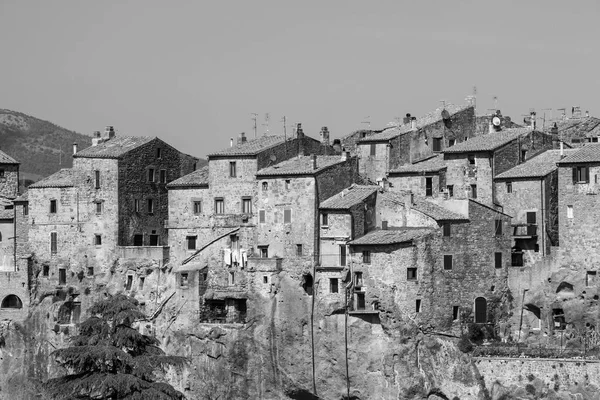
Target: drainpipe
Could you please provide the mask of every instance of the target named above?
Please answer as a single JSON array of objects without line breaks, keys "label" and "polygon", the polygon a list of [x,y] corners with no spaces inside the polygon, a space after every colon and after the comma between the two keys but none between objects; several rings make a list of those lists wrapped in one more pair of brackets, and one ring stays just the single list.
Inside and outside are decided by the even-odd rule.
[{"label": "drainpipe", "polygon": [[13,266],[15,273],[17,270],[17,234],[16,225],[17,221],[16,214],[16,208],[14,205],[14,201],[13,204],[13,243],[14,249],[13,247],[14,266]]},{"label": "drainpipe", "polygon": [[315,197],[315,209],[313,218],[316,219],[315,227],[316,227],[313,240],[314,240],[314,247],[312,265],[313,289],[313,293],[311,297],[310,330],[311,328],[311,349],[312,371],[312,376],[313,392],[316,397],[317,395],[316,385],[315,358],[314,331],[314,317],[315,299],[317,291],[316,267],[317,263],[320,258],[320,249],[319,244],[320,232],[319,209],[319,193],[317,176],[314,177]]},{"label": "drainpipe", "polygon": [[540,209],[541,231],[539,234],[540,238],[541,236],[542,255],[546,257],[545,238],[546,233],[545,230],[545,219],[544,210],[545,194],[544,179],[543,177],[540,181],[540,186],[541,202],[540,200],[541,205]]}]

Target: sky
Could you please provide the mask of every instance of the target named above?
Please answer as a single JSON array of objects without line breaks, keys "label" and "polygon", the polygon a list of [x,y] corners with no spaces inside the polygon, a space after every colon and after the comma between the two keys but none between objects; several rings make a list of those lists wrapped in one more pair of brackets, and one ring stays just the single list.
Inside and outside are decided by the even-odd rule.
[{"label": "sky", "polygon": [[318,138],[321,126],[327,126],[333,139],[359,129],[385,127],[389,122],[408,113],[419,116],[447,102],[461,105],[476,86],[478,115],[496,107],[517,122],[534,107],[539,117],[559,116],[557,109],[578,106],[600,117],[600,107],[596,97],[600,88],[599,62],[600,3],[595,0],[570,1],[542,0],[364,1],[344,0],[162,1],[0,0],[0,107],[22,112],[87,135],[112,124],[120,135],[157,136],[186,153],[201,157],[224,147],[241,132],[254,138],[253,112],[257,114],[257,134],[283,134],[285,115],[288,136],[294,124],[300,122],[306,135]]}]

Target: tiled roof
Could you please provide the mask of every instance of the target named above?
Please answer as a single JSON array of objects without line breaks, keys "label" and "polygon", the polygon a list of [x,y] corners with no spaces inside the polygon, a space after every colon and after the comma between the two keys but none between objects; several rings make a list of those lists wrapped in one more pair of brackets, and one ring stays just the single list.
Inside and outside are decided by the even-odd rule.
[{"label": "tiled roof", "polygon": [[348,209],[353,206],[360,203],[380,188],[377,186],[372,186],[352,185],[351,187],[344,190],[336,195],[331,197],[320,204],[320,209],[338,209],[343,210]]},{"label": "tiled roof", "polygon": [[[428,201],[421,197],[414,195],[413,198],[414,202],[411,207],[416,210],[432,218],[437,221],[461,221],[468,220],[468,218],[460,214],[451,211],[443,207],[432,202]],[[400,192],[387,192],[382,195],[399,203],[405,204],[406,193]]]},{"label": "tiled roof", "polygon": [[208,155],[209,158],[217,156],[254,156],[267,149],[285,142],[285,136],[263,136],[256,139],[250,140],[242,144],[239,144],[229,147]]},{"label": "tiled roof", "polygon": [[[525,162],[510,169],[497,176],[496,179],[534,178],[543,177],[557,169],[557,162],[561,160],[560,150],[548,150],[530,159]],[[568,156],[577,151],[576,149],[565,149],[563,155]]]},{"label": "tiled roof", "polygon": [[530,128],[526,127],[524,128],[510,128],[497,132],[478,136],[457,144],[444,150],[444,153],[464,153],[469,152],[492,151],[514,140],[520,136],[533,131]]},{"label": "tiled roof", "polygon": [[13,200],[16,202],[24,202],[28,201],[28,191],[25,191],[25,192]]},{"label": "tiled roof", "polygon": [[0,164],[21,164],[4,152],[0,150]]},{"label": "tiled roof", "polygon": [[417,162],[413,164],[406,164],[389,171],[390,174],[411,174],[431,172],[437,172],[446,168],[446,165],[443,158],[443,155],[436,155],[427,159]]},{"label": "tiled roof", "polygon": [[[561,121],[556,121],[559,137],[563,139],[568,136],[578,133],[583,134],[582,136],[588,137],[597,136],[600,134],[600,119],[593,117],[585,117],[583,118],[574,118]],[[552,131],[554,123],[552,123],[544,130],[548,133]]]},{"label": "tiled roof", "polygon": [[377,230],[372,231],[357,239],[351,241],[347,244],[354,245],[382,245],[403,243],[411,241],[419,237],[425,236],[434,230],[431,228],[415,228],[405,227],[399,229]]},{"label": "tiled roof", "polygon": [[201,187],[208,186],[208,177],[209,169],[208,165],[207,165],[180,178],[167,184],[167,188],[180,188],[197,187]]},{"label": "tiled roof", "polygon": [[136,148],[153,140],[155,138],[140,136],[115,136],[114,138],[110,139],[95,146],[91,146],[73,155],[76,158],[80,157],[83,158],[119,158],[128,152]]},{"label": "tiled roof", "polygon": [[[468,105],[460,105],[446,104],[445,107],[441,107],[416,119],[417,126],[417,130],[441,120],[442,120],[441,112],[445,109],[451,116],[472,106]],[[399,126],[383,130],[382,132],[374,135],[363,138],[358,142],[377,142],[389,140],[413,130],[410,123]]]},{"label": "tiled roof", "polygon": [[581,148],[577,149],[570,155],[557,162],[558,164],[579,163],[596,163],[600,162],[600,143],[590,143],[592,144],[587,144]]},{"label": "tiled roof", "polygon": [[28,189],[47,188],[56,188],[71,187],[75,185],[75,179],[77,172],[70,168],[68,169],[62,169],[55,173],[41,180],[30,185]]},{"label": "tiled roof", "polygon": [[256,175],[259,176],[283,176],[306,175],[316,174],[334,165],[342,162],[341,158],[338,154],[334,156],[316,156],[317,160],[317,168],[313,170],[313,164],[311,156],[305,156],[297,157],[287,160],[275,165],[259,170]]}]

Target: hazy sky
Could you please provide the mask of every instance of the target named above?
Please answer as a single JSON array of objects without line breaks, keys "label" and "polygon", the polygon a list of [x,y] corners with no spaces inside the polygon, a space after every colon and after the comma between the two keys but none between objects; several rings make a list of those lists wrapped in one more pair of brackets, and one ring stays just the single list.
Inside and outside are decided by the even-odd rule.
[{"label": "hazy sky", "polygon": [[282,117],[286,115],[289,125],[302,121],[305,133],[317,138],[321,126],[328,126],[334,138],[367,126],[367,116],[375,129],[408,112],[418,116],[439,106],[442,100],[461,104],[476,84],[478,114],[494,106],[493,96],[498,96],[498,108],[518,122],[533,106],[541,117],[544,109],[578,106],[599,117],[599,1],[520,1],[365,1],[166,1],[0,0],[0,108],[15,109],[87,135],[113,124],[119,134],[159,136],[184,152],[199,156],[229,145],[229,138],[244,130],[250,138],[254,136],[251,113],[258,113],[259,135],[264,132],[265,113],[270,113],[270,133],[283,133]]}]

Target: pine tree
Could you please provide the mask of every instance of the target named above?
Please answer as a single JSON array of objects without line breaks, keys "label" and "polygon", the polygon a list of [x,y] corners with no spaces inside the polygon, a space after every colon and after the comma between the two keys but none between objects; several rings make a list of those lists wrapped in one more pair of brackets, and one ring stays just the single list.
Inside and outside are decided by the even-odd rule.
[{"label": "pine tree", "polygon": [[184,357],[168,356],[158,347],[159,341],[154,337],[142,334],[132,327],[134,323],[145,319],[145,315],[139,310],[137,300],[120,294],[95,303],[90,310],[91,317],[79,325],[79,335],[72,338],[71,347],[56,350],[52,354],[56,361],[67,369],[67,375],[49,380],[44,385],[49,396],[54,399],[141,399],[145,400],[156,399],[184,399],[184,395],[168,384],[156,381],[156,370],[170,365],[181,366],[187,362]]}]

